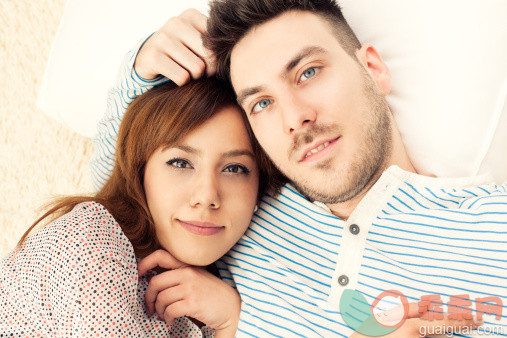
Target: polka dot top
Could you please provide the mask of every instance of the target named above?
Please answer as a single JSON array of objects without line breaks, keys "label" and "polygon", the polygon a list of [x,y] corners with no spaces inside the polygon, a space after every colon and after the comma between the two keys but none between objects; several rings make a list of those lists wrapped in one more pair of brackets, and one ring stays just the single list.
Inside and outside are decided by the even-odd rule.
[{"label": "polka dot top", "polygon": [[0,337],[66,337],[70,336],[101,337],[213,337],[214,330],[207,327],[201,329],[186,317],[179,318],[172,327],[157,318],[156,314],[148,317],[144,303],[144,297],[148,284],[147,275],[138,280],[137,262],[132,245],[110,213],[100,203],[86,202],[78,205],[71,211],[30,236],[20,248],[12,252],[0,262]]}]

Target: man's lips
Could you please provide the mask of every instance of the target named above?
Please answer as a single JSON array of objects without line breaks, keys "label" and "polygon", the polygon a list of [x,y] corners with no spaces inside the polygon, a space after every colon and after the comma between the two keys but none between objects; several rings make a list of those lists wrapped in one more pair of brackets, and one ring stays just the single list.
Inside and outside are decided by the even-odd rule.
[{"label": "man's lips", "polygon": [[215,234],[221,231],[226,228],[224,226],[220,226],[213,223],[208,222],[192,221],[186,221],[178,220],[181,226],[190,232],[197,235],[210,236]]},{"label": "man's lips", "polygon": [[322,140],[314,142],[313,144],[307,147],[303,150],[301,158],[300,157],[300,162],[310,161],[312,160],[316,160],[320,158],[324,155],[334,146],[336,142],[340,137],[337,138]]}]

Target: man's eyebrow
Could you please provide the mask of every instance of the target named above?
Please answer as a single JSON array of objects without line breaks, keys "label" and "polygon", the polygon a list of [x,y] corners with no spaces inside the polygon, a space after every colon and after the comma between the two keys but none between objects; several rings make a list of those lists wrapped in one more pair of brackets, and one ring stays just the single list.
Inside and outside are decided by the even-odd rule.
[{"label": "man's eyebrow", "polygon": [[317,54],[327,53],[327,52],[324,48],[317,46],[310,46],[303,49],[290,60],[286,64],[284,72],[282,73],[282,77],[284,77],[301,62],[301,60],[307,57]]},{"label": "man's eyebrow", "polygon": [[[290,60],[286,65],[284,70],[281,75],[282,78],[286,77],[286,75],[300,63],[302,59],[317,54],[328,53],[324,48],[317,46],[310,46],[303,49]],[[247,97],[255,94],[263,90],[265,88],[262,86],[258,86],[254,87],[248,88],[239,92],[237,96],[237,101],[240,106],[242,106]]]},{"label": "man's eyebrow", "polygon": [[255,86],[257,87],[248,88],[244,90],[241,91],[237,96],[237,101],[240,106],[243,104],[247,97],[255,94],[263,90],[263,87],[261,86]]}]

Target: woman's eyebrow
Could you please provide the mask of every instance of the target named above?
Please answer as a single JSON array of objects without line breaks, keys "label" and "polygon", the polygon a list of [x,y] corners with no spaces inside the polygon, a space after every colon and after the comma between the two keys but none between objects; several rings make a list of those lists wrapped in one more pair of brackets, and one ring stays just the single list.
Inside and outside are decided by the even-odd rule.
[{"label": "woman's eyebrow", "polygon": [[243,156],[248,156],[252,158],[253,159],[255,159],[255,157],[251,151],[246,149],[236,149],[238,150],[234,150],[226,152],[221,155],[223,158],[227,158]]},{"label": "woman's eyebrow", "polygon": [[183,144],[167,144],[169,145],[165,145],[162,149],[162,151],[164,151],[171,148],[176,148],[191,154],[195,154],[198,155],[202,154],[202,151],[196,148]]},{"label": "woman's eyebrow", "polygon": [[[176,148],[191,154],[195,154],[195,155],[199,156],[203,154],[203,151],[199,149],[183,144],[170,144],[172,145],[167,145],[162,148],[162,151],[172,148]],[[253,152],[247,149],[237,149],[225,152],[220,155],[223,158],[229,158],[243,156],[247,156],[253,158],[251,159],[255,159]]]}]

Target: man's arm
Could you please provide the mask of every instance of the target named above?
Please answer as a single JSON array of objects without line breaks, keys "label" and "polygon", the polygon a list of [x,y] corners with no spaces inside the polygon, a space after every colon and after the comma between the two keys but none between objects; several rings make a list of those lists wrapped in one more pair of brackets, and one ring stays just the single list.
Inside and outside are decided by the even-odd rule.
[{"label": "man's arm", "polygon": [[100,190],[111,175],[115,160],[115,151],[119,127],[127,107],[135,98],[157,85],[172,80],[178,85],[182,85],[193,79],[201,77],[205,72],[210,75],[214,74],[214,64],[209,53],[202,45],[201,35],[205,30],[207,18],[196,10],[187,10],[179,16],[169,19],[167,23],[145,41],[127,54],[122,65],[116,85],[108,92],[107,111],[98,125],[98,134],[93,138],[94,150],[94,155],[90,163],[93,187],[96,191]]},{"label": "man's arm", "polygon": [[128,105],[138,96],[152,88],[156,85],[168,81],[164,76],[151,81],[144,80],[138,75],[134,69],[134,61],[140,46],[127,53],[122,64],[120,73],[115,86],[108,91],[107,109],[105,114],[99,123],[97,129],[97,133],[93,140],[94,150],[94,154],[90,164],[93,187],[95,191],[100,190],[111,175],[115,161],[115,153],[119,127]]}]

